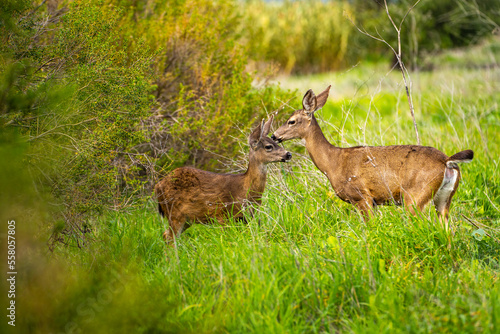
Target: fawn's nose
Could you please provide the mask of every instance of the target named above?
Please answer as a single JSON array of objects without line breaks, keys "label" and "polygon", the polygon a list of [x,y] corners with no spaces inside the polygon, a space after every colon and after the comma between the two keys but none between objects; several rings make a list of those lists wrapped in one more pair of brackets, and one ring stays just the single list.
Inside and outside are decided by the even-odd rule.
[{"label": "fawn's nose", "polygon": [[291,160],[292,156],[293,155],[289,152],[287,152],[286,155],[286,160]]},{"label": "fawn's nose", "polygon": [[272,140],[276,140],[276,136],[273,134],[272,133],[271,138]]}]

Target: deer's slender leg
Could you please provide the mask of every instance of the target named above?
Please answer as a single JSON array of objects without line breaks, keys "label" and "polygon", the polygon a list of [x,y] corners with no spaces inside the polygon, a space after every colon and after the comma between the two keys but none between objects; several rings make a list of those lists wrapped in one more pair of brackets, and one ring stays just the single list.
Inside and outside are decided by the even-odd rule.
[{"label": "deer's slender leg", "polygon": [[173,241],[174,237],[174,233],[173,233],[171,228],[169,224],[169,227],[164,231],[163,236],[164,241],[168,244],[172,241]]},{"label": "deer's slender leg", "polygon": [[444,226],[447,231],[449,228],[449,224],[448,220],[449,210],[450,205],[453,194],[450,194],[449,198],[441,199],[441,201],[436,201],[435,199],[434,204],[440,221]]},{"label": "deer's slender leg", "polygon": [[188,224],[184,221],[176,219],[170,219],[169,222],[169,226],[167,230],[163,233],[163,238],[167,244],[173,241],[175,237],[176,238],[179,237],[181,233],[187,229],[190,225]]},{"label": "deer's slender leg", "polygon": [[420,212],[422,211],[425,206],[426,202],[423,200],[406,200],[404,204],[407,211],[411,214],[415,216]]},{"label": "deer's slender leg", "polygon": [[361,212],[365,221],[369,220],[373,215],[373,199],[369,198],[364,198],[360,200],[353,203]]},{"label": "deer's slender leg", "polygon": [[425,207],[433,197],[433,187],[427,187],[423,188],[409,192],[405,192],[404,201],[404,205],[406,209],[410,213],[415,216],[422,212]]}]

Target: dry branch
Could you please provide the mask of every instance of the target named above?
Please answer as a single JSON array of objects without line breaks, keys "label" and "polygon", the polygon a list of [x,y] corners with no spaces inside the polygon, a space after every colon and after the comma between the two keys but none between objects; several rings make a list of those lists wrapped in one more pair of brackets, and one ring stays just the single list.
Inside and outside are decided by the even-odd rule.
[{"label": "dry branch", "polygon": [[401,39],[401,33],[402,25],[408,15],[411,11],[421,0],[418,0],[410,7],[399,24],[399,28],[395,23],[389,11],[389,8],[386,0],[384,2],[386,13],[389,19],[397,33],[398,43],[397,50],[391,45],[382,37],[377,30],[377,36],[369,33],[365,30],[360,28],[355,24],[351,18],[347,16],[347,18],[359,32],[371,38],[381,42],[387,45],[392,51],[397,59],[397,64],[401,71],[408,101],[411,114],[416,135],[417,143],[419,146],[421,143],[416,121],[415,119],[413,102],[411,95],[411,80],[408,69],[407,69],[402,60]]}]

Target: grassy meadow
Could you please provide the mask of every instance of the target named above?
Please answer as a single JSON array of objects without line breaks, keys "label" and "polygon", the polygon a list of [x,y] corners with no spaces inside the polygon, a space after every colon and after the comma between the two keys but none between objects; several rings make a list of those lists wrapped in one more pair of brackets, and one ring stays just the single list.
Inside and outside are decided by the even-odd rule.
[{"label": "grassy meadow", "polygon": [[[439,149],[449,155],[470,148],[476,153],[472,163],[461,165],[462,181],[452,203],[450,214],[454,235],[447,234],[438,223],[432,205],[419,218],[408,215],[403,208],[381,207],[373,219],[365,223],[354,207],[336,199],[326,179],[309,160],[300,141],[285,143],[285,147],[295,153],[291,163],[271,165],[263,203],[249,223],[229,222],[227,226],[192,226],[178,239],[176,248],[165,246],[160,236],[168,224],[158,216],[153,199],[140,209],[124,212],[110,212],[92,221],[91,241],[83,248],[57,246],[49,260],[41,256],[32,256],[31,270],[38,282],[23,282],[23,312],[31,316],[19,316],[21,329],[38,333],[100,333],[123,332],[152,333],[429,333],[433,332],[474,333],[498,333],[500,329],[500,167],[500,112],[500,68],[496,67],[475,69],[443,67],[440,71],[412,73],[413,98],[422,143]],[[388,72],[389,65],[360,65],[346,71],[313,76],[280,78],[281,87],[297,89],[296,97],[280,112],[275,127],[300,105],[305,90],[312,87],[317,94],[332,83],[331,99],[316,115],[328,139],[338,146],[408,144],[416,142],[399,72]],[[234,171],[245,169],[246,134],[242,133],[241,159],[232,162]]]}]

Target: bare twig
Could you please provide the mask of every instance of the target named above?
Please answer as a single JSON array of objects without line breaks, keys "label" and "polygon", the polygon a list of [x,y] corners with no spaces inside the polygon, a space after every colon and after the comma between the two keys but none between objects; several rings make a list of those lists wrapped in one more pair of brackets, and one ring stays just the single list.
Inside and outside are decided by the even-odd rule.
[{"label": "bare twig", "polygon": [[[480,229],[480,227],[469,218],[467,217],[463,214],[461,214],[462,217],[472,225],[478,229]],[[488,237],[489,237],[498,243],[500,243],[500,240],[499,240],[491,235],[487,232],[482,229]]]},{"label": "bare twig", "polygon": [[413,8],[422,0],[417,0],[408,10],[402,19],[398,26],[394,21],[389,11],[387,0],[384,0],[384,2],[386,13],[397,34],[398,44],[397,50],[384,39],[376,29],[377,36],[369,33],[365,30],[358,27],[349,16],[348,19],[359,32],[371,38],[381,42],[387,45],[393,52],[397,59],[397,64],[401,71],[408,101],[411,114],[416,135],[417,143],[419,146],[421,143],[417,125],[415,118],[414,112],[414,108],[411,93],[411,79],[408,71],[402,60],[401,39],[401,35],[402,25],[409,14]]},{"label": "bare twig", "polygon": [[46,135],[51,134],[56,134],[63,135],[70,138],[70,139],[75,140],[75,139],[63,133],[55,132],[54,131],[54,130],[65,127],[72,126],[77,126],[82,124],[85,123],[96,120],[98,118],[93,118],[85,120],[74,124],[66,124],[58,125],[36,136],[31,137],[27,140],[30,141],[36,140]]},{"label": "bare twig", "polygon": [[[386,0],[384,0],[386,11],[387,15],[394,27],[397,33],[398,39],[398,52],[394,54],[396,55],[403,79],[405,85],[406,93],[412,118],[417,139],[417,145],[421,145],[417,126],[414,114],[414,110],[411,93],[411,81],[409,73],[402,60],[401,39],[401,33],[402,25],[406,18],[410,12],[421,0],[417,0],[409,9],[401,21],[398,28],[394,22],[389,12],[389,8]],[[408,75],[409,82],[407,82],[407,77]]]}]

